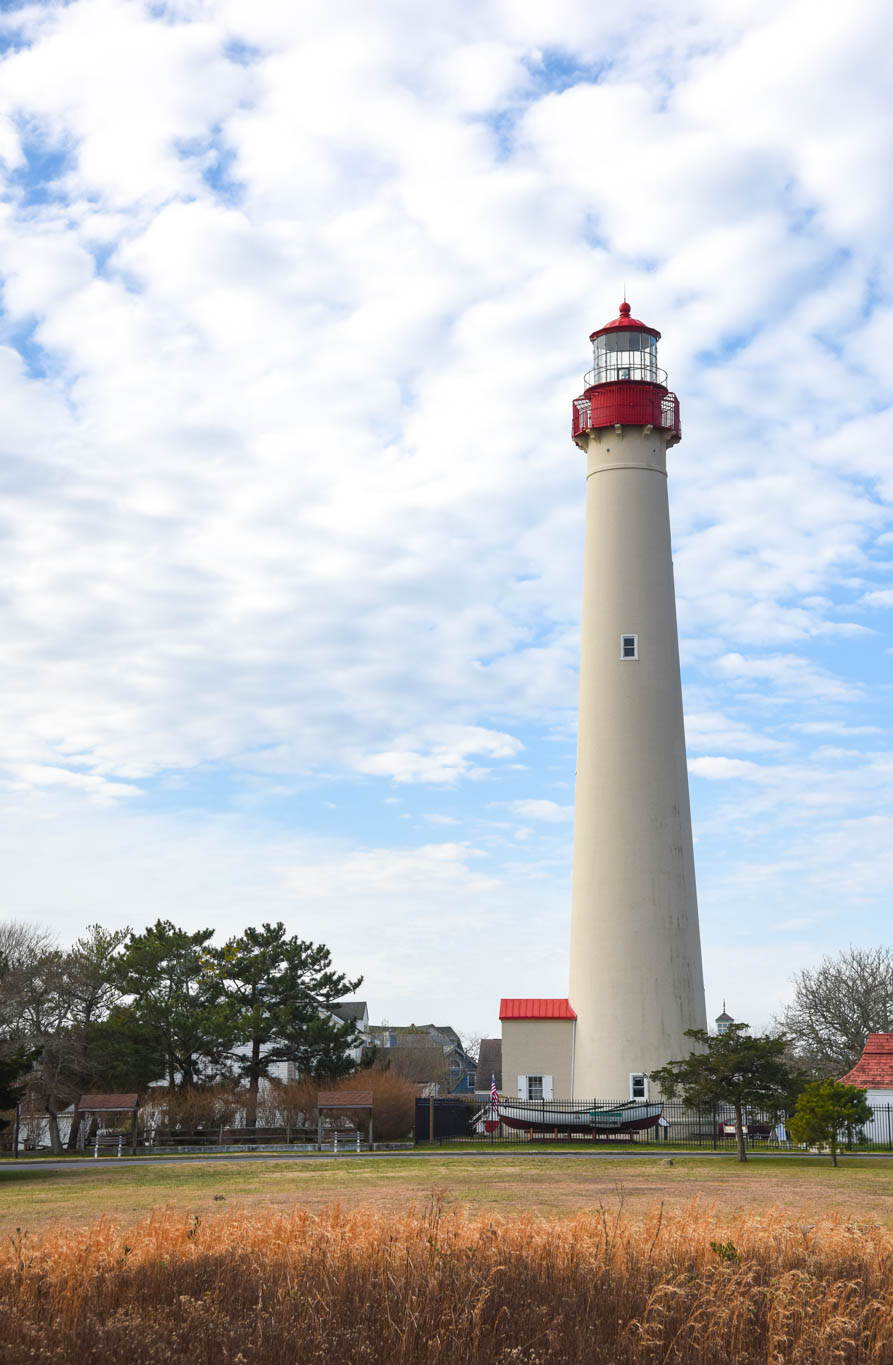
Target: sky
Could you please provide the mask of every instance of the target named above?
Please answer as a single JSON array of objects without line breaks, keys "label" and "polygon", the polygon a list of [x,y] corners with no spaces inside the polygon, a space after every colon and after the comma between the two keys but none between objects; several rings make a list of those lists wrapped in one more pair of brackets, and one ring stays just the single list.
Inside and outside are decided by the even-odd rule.
[{"label": "sky", "polygon": [[893,856],[893,387],[892,106],[885,53],[893,47],[893,9],[874,0],[684,0],[605,6],[582,0],[341,1],[88,0],[0,6],[0,850],[3,916],[41,921],[68,943],[91,922],[140,929],[160,916],[225,936],[268,918],[332,949],[337,968],[358,976],[374,1022],[438,1022],[494,1036],[500,996],[566,994],[584,496],[583,458],[570,441],[571,404],[591,363],[588,333],[615,316],[625,288],[634,314],[661,331],[660,360],[681,403],[684,441],[670,452],[670,496],[707,1005],[762,1027],[784,1004],[794,972],[843,947],[889,942]]}]

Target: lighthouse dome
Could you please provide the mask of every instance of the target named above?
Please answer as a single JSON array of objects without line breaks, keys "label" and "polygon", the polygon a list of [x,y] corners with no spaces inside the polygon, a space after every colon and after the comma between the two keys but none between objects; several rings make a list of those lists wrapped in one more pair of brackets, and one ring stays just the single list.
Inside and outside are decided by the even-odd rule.
[{"label": "lighthouse dome", "polygon": [[632,317],[630,304],[624,300],[620,307],[618,317],[590,335],[593,344],[594,368],[589,383],[594,384],[629,380],[650,383],[663,383],[665,378],[657,365],[657,342],[661,336],[659,331]]},{"label": "lighthouse dome", "polygon": [[610,332],[627,331],[634,330],[647,333],[656,340],[660,339],[661,334],[658,330],[639,320],[631,317],[631,306],[625,299],[620,305],[617,318],[613,319],[590,335],[590,340],[594,342],[599,337]]}]

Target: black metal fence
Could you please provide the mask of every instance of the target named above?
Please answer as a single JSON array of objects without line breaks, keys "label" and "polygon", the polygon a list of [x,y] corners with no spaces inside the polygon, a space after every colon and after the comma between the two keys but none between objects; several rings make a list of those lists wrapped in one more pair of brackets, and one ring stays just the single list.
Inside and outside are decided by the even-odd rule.
[{"label": "black metal fence", "polygon": [[[630,1102],[549,1100],[521,1103],[501,1100],[498,1115],[491,1107],[489,1097],[481,1095],[418,1099],[415,1108],[415,1143],[486,1145],[568,1142],[578,1145],[629,1143],[665,1145],[676,1148],[736,1150],[735,1115],[730,1107],[719,1106],[715,1109],[692,1109],[680,1101],[664,1101],[662,1105],[634,1106]],[[749,1109],[744,1118],[744,1136],[748,1148],[796,1150],[787,1127],[788,1114]],[[893,1151],[893,1104],[873,1106],[873,1118],[867,1123],[841,1135],[842,1145],[856,1151]]]}]

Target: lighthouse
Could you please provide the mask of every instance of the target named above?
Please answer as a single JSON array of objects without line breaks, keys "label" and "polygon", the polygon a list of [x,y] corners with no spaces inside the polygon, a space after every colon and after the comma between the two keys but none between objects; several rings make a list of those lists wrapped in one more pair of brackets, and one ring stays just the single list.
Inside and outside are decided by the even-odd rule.
[{"label": "lighthouse", "polygon": [[633,317],[625,300],[617,318],[591,334],[594,363],[573,406],[572,438],[586,457],[585,542],[569,979],[568,998],[503,998],[500,1005],[503,1084],[526,1103],[559,1099],[656,1100],[649,1072],[693,1050],[685,1030],[706,1026],[684,731],[667,483],[667,451],[681,440],[679,404],[656,360],[660,332]]},{"label": "lighthouse", "polygon": [[573,1097],[649,1099],[648,1072],[692,1051],[684,1030],[706,1026],[682,702],[667,483],[667,452],[682,438],[678,402],[657,362],[660,332],[633,317],[625,300],[617,318],[592,333],[594,363],[573,406],[573,439],[586,458],[585,544],[570,949],[569,1000],[576,1015],[571,1087]]}]

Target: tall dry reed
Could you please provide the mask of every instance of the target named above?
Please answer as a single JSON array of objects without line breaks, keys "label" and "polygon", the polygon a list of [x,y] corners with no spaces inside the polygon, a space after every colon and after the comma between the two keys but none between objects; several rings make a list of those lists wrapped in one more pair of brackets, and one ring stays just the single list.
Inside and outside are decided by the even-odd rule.
[{"label": "tall dry reed", "polygon": [[17,1233],[0,1252],[0,1341],[8,1361],[92,1364],[116,1359],[132,1365],[280,1365],[309,1362],[453,1365],[477,1361],[505,1365],[690,1362],[706,1365],[765,1363],[893,1362],[893,1235],[888,1229],[838,1220],[799,1225],[776,1211],[723,1223],[721,1235],[711,1214],[695,1205],[680,1213],[656,1209],[642,1222],[592,1211],[569,1220],[499,1220],[444,1212],[437,1205],[397,1217],[366,1212],[227,1214],[206,1219],[164,1211],[125,1231],[103,1220],[87,1230],[57,1231],[39,1239]]}]

